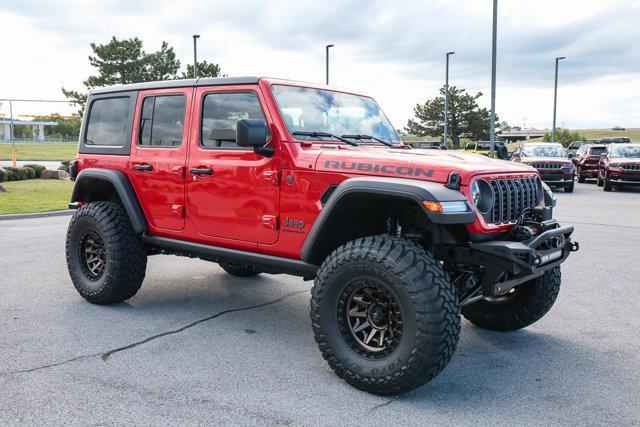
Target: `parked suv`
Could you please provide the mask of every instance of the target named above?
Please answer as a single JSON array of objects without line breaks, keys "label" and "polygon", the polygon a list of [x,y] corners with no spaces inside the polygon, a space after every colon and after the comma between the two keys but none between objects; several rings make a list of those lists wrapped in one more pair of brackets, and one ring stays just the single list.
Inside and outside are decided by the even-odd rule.
[{"label": "parked suv", "polygon": [[608,145],[598,145],[586,144],[581,146],[577,153],[571,160],[575,167],[575,174],[579,183],[584,183],[586,179],[596,179],[598,175],[598,163],[602,154],[606,151]]},{"label": "parked suv", "polygon": [[627,137],[603,137],[597,142],[600,144],[611,144],[626,143],[630,143],[630,139]]},{"label": "parked suv", "polygon": [[602,186],[605,191],[611,191],[614,187],[631,186],[635,186],[640,185],[640,143],[620,145],[614,144],[607,146],[606,150],[599,160],[598,167],[598,186]]},{"label": "parked suv", "polygon": [[527,143],[519,145],[514,152],[512,156],[512,161],[523,163],[531,166],[537,169],[543,181],[551,186],[563,188],[565,192],[573,193],[574,187],[574,167],[562,145],[557,143],[546,143]]},{"label": "parked suv", "polygon": [[523,328],[539,320],[552,307],[561,286],[560,266],[579,245],[571,240],[573,226],[561,226],[551,217],[555,199],[536,171],[527,165],[493,160],[480,156],[442,150],[417,150],[405,146],[374,100],[364,95],[306,83],[252,77],[165,81],[94,89],[88,97],[77,158],[70,167],[75,181],[70,207],[77,209],[69,225],[65,250],[71,280],[82,297],[95,304],[115,304],[134,296],[142,284],[149,255],[176,254],[217,262],[229,274],[247,278],[263,273],[296,275],[315,282],[311,294],[311,323],[320,351],[337,374],[355,387],[377,394],[405,393],[436,376],[450,361],[459,339],[461,315],[482,328],[505,331]]}]

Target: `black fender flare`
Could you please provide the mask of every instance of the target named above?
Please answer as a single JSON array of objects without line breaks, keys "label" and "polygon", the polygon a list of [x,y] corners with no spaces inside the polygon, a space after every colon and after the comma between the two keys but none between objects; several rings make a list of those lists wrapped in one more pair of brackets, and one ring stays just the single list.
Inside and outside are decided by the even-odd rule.
[{"label": "black fender flare", "polygon": [[[456,190],[450,189],[441,183],[410,179],[379,177],[358,177],[347,179],[338,185],[331,194],[304,241],[301,251],[301,259],[308,262],[316,248],[316,242],[324,227],[336,207],[345,196],[357,193],[383,195],[409,199],[416,203],[422,210],[430,221],[435,224],[468,224],[476,221],[476,211],[463,194]],[[422,204],[424,200],[441,202],[454,201],[464,201],[467,206],[467,212],[451,213],[440,213],[429,211]]]},{"label": "black fender flare", "polygon": [[91,185],[97,181],[104,181],[110,183],[114,188],[130,220],[134,230],[138,234],[143,234],[147,232],[148,227],[146,219],[136,193],[128,177],[122,172],[110,169],[90,168],[82,170],[76,178],[71,198],[71,203],[89,201],[91,192]]}]

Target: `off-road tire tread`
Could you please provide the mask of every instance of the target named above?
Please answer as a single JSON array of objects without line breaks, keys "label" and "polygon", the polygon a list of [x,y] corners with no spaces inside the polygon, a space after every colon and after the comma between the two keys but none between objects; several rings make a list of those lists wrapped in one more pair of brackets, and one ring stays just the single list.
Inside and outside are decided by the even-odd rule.
[{"label": "off-road tire tread", "polygon": [[[383,395],[403,393],[416,388],[432,379],[446,367],[453,355],[458,342],[461,322],[459,307],[455,291],[441,265],[430,253],[416,243],[400,238],[384,236],[373,236],[353,240],[338,248],[326,258],[319,270],[312,291],[310,315],[315,339],[324,358],[337,375],[355,387],[368,392]],[[323,302],[325,283],[335,270],[348,263],[368,262],[367,261],[383,265],[392,274],[397,276],[405,287],[412,305],[416,308],[418,330],[413,353],[399,366],[392,367],[393,374],[374,378],[363,376],[348,367],[337,356],[328,344],[320,323],[319,307]]]},{"label": "off-road tire tread", "polygon": [[[134,231],[126,212],[120,203],[111,201],[98,201],[84,205],[77,210],[70,222],[67,235],[66,248],[66,256],[69,272],[75,287],[82,297],[91,303],[104,305],[122,302],[134,296],[140,288],[146,273],[147,257],[143,243]],[[77,244],[69,238],[73,228],[79,220],[88,217],[93,219],[99,226],[105,237],[105,246],[111,246],[111,264],[107,265],[105,273],[108,275],[105,286],[94,292],[89,291],[79,286],[76,278],[84,275],[81,266],[72,261],[70,253],[77,248],[71,246]]]},{"label": "off-road tire tread", "polygon": [[461,308],[462,315],[472,323],[483,328],[496,331],[511,331],[521,329],[530,325],[541,319],[551,308],[556,300],[559,293],[561,282],[561,274],[560,267],[555,267],[530,283],[520,285],[523,293],[513,300],[504,303],[503,307],[482,300]]}]

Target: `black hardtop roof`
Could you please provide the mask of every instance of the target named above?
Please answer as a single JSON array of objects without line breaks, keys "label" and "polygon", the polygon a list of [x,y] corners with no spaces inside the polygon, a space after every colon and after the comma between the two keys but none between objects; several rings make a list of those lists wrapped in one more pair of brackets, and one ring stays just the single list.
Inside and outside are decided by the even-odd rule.
[{"label": "black hardtop roof", "polygon": [[258,84],[260,77],[249,76],[247,77],[222,77],[210,78],[188,79],[171,80],[150,82],[137,83],[96,88],[90,91],[91,95],[131,91],[154,89],[176,88],[181,87],[209,86],[232,85],[239,85]]}]

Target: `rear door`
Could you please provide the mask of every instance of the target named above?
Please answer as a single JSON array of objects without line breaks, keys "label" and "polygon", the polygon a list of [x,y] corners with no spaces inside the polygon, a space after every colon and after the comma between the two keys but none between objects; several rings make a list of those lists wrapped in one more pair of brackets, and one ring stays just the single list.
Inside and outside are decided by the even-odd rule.
[{"label": "rear door", "polygon": [[129,175],[138,196],[151,228],[161,230],[180,230],[184,228],[186,199],[185,188],[185,169],[187,153],[190,110],[193,88],[174,88],[168,89],[143,91],[139,93],[133,132],[134,138],[132,144]]},{"label": "rear door", "polygon": [[188,212],[199,233],[213,238],[212,242],[219,243],[221,239],[269,244],[278,240],[279,179],[279,161],[278,141],[273,140],[268,143],[277,149],[274,157],[266,157],[255,153],[251,148],[238,146],[235,142],[237,119],[258,119],[265,120],[270,130],[272,122],[258,86],[233,86],[229,87],[197,87],[194,105],[198,106],[193,117],[192,133],[194,137],[191,143],[187,168],[188,186]]}]

